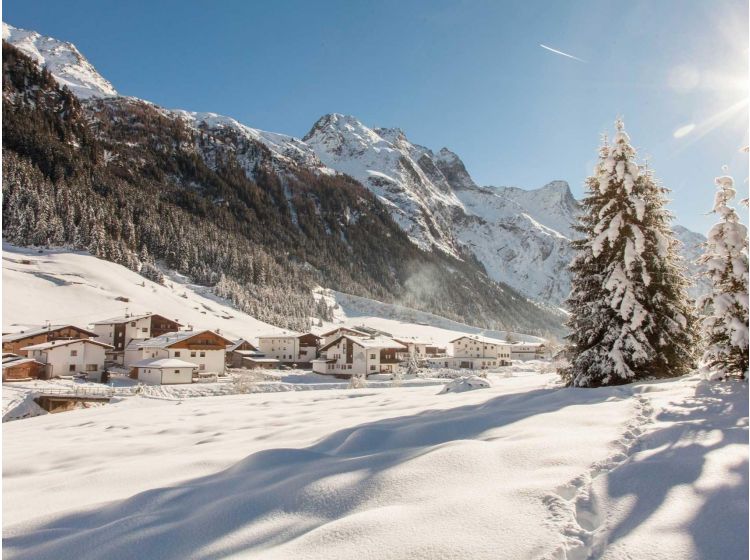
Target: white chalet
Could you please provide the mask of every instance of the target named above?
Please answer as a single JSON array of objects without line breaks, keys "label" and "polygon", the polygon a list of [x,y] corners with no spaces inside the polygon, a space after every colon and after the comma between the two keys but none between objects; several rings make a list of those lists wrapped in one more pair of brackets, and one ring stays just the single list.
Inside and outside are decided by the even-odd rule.
[{"label": "white chalet", "polygon": [[[234,342],[210,330],[201,331],[181,331],[166,333],[160,336],[146,340],[132,340],[125,350],[125,365],[132,368],[136,363],[150,359],[179,359],[193,364],[198,367],[198,373],[222,373],[225,369],[225,360],[226,348]],[[131,377],[137,374],[136,370],[131,372]]]},{"label": "white chalet", "polygon": [[444,355],[446,354],[446,349],[438,347],[434,342],[427,340],[423,340],[415,338],[402,337],[398,337],[393,339],[405,346],[407,350],[398,354],[406,360],[411,355],[415,357],[419,360]]},{"label": "white chalet", "polygon": [[97,335],[97,339],[114,347],[112,351],[108,353],[108,359],[124,365],[124,349],[134,340],[145,340],[160,336],[166,333],[177,331],[182,325],[175,321],[154,313],[147,313],[139,315],[126,315],[98,321],[92,324],[93,330]]},{"label": "white chalet", "polygon": [[275,359],[284,364],[305,364],[309,365],[317,356],[320,337],[311,333],[297,333],[287,331],[258,336],[259,345],[258,343],[259,352],[267,358]]},{"label": "white chalet", "polygon": [[71,339],[63,340],[59,339],[22,348],[27,353],[28,357],[44,364],[44,377],[64,376],[84,373],[89,380],[100,381],[104,371],[105,353],[113,348],[112,346],[93,339]]},{"label": "white chalet", "polygon": [[465,335],[450,341],[453,346],[453,354],[445,358],[436,358],[431,362],[449,368],[474,369],[486,369],[492,367],[511,365],[511,343],[503,340],[490,338],[478,335]]},{"label": "white chalet", "polygon": [[407,351],[406,346],[390,338],[381,336],[364,338],[357,336],[343,335],[321,348],[321,357],[313,361],[313,372],[323,374],[347,376],[358,375],[363,376],[384,372],[395,372],[403,360],[398,357],[398,353]]},{"label": "white chalet", "polygon": [[198,366],[193,363],[178,359],[160,358],[162,359],[151,359],[143,360],[132,365],[135,372],[134,378],[145,383],[157,385],[178,384],[188,384],[193,382],[193,374],[197,372]]}]

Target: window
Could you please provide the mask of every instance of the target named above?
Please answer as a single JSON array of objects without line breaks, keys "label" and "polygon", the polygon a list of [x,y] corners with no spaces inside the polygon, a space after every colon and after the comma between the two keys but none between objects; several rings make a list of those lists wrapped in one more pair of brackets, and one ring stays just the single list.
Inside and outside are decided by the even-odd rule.
[{"label": "window", "polygon": [[348,364],[347,369],[351,370],[352,369],[352,365],[350,364]]},{"label": "window", "polygon": [[85,369],[88,372],[94,372],[98,370],[97,364],[86,364]]},{"label": "window", "polygon": [[205,364],[200,364],[199,367],[200,370],[203,371],[207,368],[206,367]]},{"label": "window", "polygon": [[196,353],[195,351],[191,351],[190,356],[192,357],[196,357]]},{"label": "window", "polygon": [[180,357],[181,355],[180,351],[175,351],[174,354],[175,357]]},{"label": "window", "polygon": [[148,328],[146,327],[144,327],[140,330],[145,333],[148,332]]},{"label": "window", "polygon": [[136,323],[135,322],[131,322],[130,325],[131,327],[135,327],[136,325]]},{"label": "window", "polygon": [[371,365],[370,368],[371,371],[373,371],[377,368],[376,367],[375,365]]},{"label": "window", "polygon": [[71,350],[70,352],[70,356],[77,356],[77,350]]},{"label": "window", "polygon": [[370,359],[375,359],[376,357],[377,356],[373,353],[374,354],[370,354]]},{"label": "window", "polygon": [[200,353],[200,357],[205,357],[206,354],[205,351],[201,351]]},{"label": "window", "polygon": [[69,367],[69,372],[75,372],[76,368],[74,364],[70,364]]},{"label": "window", "polygon": [[180,372],[180,370],[179,369],[175,369],[174,372],[175,374],[179,374]]}]

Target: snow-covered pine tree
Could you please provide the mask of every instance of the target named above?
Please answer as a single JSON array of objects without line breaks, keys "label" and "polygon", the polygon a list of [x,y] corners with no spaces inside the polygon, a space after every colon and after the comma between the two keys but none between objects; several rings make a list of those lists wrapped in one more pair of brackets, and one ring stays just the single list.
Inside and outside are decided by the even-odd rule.
[{"label": "snow-covered pine tree", "polygon": [[706,268],[705,273],[712,283],[711,292],[698,300],[698,309],[703,311],[703,334],[706,348],[701,360],[701,365],[714,378],[721,378],[731,375],[747,376],[749,355],[748,348],[748,229],[741,223],[735,209],[728,204],[736,195],[733,178],[729,176],[719,176],[715,181],[717,188],[713,209],[720,219],[709,231],[703,254],[699,260]]},{"label": "snow-covered pine tree", "polygon": [[566,305],[571,313],[567,324],[571,331],[566,352],[570,364],[559,371],[567,385],[583,387],[622,384],[649,377],[673,377],[687,372],[695,363],[696,319],[686,289],[687,285],[670,226],[672,215],[665,209],[667,189],[657,183],[648,167],[636,164],[636,153],[619,119],[616,123],[617,132],[611,145],[603,141],[594,175],[587,179],[588,192],[582,203],[582,214],[576,229],[582,236],[572,243],[577,253],[572,263],[572,290]]}]

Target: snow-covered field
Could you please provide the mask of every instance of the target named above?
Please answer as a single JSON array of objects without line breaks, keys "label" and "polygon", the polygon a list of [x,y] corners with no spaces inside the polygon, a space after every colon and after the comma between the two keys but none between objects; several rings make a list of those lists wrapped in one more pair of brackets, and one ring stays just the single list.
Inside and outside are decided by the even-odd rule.
[{"label": "snow-covered field", "polygon": [[489,375],[490,388],[441,395],[437,386],[299,391],[169,400],[131,396],[109,406],[43,416],[4,424],[4,557],[9,558],[347,558],[590,558],[747,558],[748,447],[746,383],[707,383],[697,376],[602,389],[559,388],[554,375],[516,367],[512,377]]}]

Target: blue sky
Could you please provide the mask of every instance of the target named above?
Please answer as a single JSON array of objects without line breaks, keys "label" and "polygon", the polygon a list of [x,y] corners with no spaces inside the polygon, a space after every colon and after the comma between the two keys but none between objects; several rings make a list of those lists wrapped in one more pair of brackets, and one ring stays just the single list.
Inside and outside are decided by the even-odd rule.
[{"label": "blue sky", "polygon": [[[3,21],[72,42],[122,94],[145,98],[165,107],[224,113],[257,128],[301,136],[326,112],[350,113],[371,126],[401,127],[412,141],[437,149],[446,146],[460,155],[478,184],[538,187],[554,179],[568,180],[575,195],[582,196],[584,179],[593,166],[601,133],[612,130],[615,117],[622,114],[631,138],[665,185],[673,189],[671,207],[681,224],[704,233],[715,219],[707,214],[713,198],[713,179],[726,163],[746,197],[748,156],[738,149],[747,143],[748,6],[746,1],[497,1],[277,1],[235,2],[175,1],[143,2],[5,0]],[[583,59],[582,63],[541,48],[540,43]]]}]

